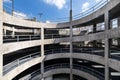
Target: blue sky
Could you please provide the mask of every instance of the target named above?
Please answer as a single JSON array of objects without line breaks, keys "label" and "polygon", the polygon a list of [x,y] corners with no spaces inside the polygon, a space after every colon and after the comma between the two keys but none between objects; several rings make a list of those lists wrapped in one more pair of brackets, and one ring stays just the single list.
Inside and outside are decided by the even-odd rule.
[{"label": "blue sky", "polygon": [[[46,22],[46,21],[49,22],[55,21],[59,20],[59,18],[69,17],[69,8],[70,0],[14,0],[14,4],[15,10],[14,14],[17,14],[24,18],[34,17],[34,16],[38,18],[36,19]],[[93,6],[101,0],[73,0],[73,15],[78,14],[81,12],[82,12],[88,9]],[[10,7],[11,9],[11,4],[13,3],[9,0],[4,0],[4,5],[6,5]],[[42,13],[42,16],[40,20],[40,16],[37,14]]]}]

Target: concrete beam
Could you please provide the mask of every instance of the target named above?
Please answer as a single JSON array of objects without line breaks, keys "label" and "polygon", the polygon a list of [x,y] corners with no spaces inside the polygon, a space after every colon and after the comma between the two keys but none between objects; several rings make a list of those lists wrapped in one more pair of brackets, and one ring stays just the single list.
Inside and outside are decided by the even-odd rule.
[{"label": "concrete beam", "polygon": [[44,23],[32,21],[21,19],[8,14],[5,12],[3,13],[4,17],[4,20],[3,18],[4,23],[7,23],[8,24],[20,26],[24,28],[33,28],[33,29],[35,28],[39,28],[40,29],[43,25],[45,29],[46,28],[56,28],[56,25],[58,24],[52,23]]},{"label": "concrete beam", "polygon": [[0,0],[0,80],[2,80],[3,72],[3,57],[2,52],[3,54],[2,50],[3,52],[3,46],[2,48],[3,42],[3,0]]},{"label": "concrete beam", "polygon": [[[45,56],[44,53],[44,29],[45,28],[41,27],[41,43],[42,41],[41,46],[41,56],[44,57]],[[41,63],[41,77],[42,79],[40,80],[44,80],[44,59]]]},{"label": "concrete beam", "polygon": [[[3,47],[3,53],[1,54],[10,54],[8,53],[12,52],[22,49],[36,46],[40,46],[41,44],[41,40],[31,40],[33,41],[29,41],[17,42],[5,44],[4,43],[2,49]],[[16,48],[16,46],[17,46],[17,47]]]},{"label": "concrete beam", "polygon": [[[108,37],[106,35],[105,40],[105,54],[104,52],[105,56],[104,55],[105,59],[105,80],[110,80],[110,71],[109,64],[110,50],[110,41]],[[105,23],[105,27],[106,31],[110,29],[110,25],[109,12],[107,10],[104,16]]]},{"label": "concrete beam", "polygon": [[[120,27],[120,16],[118,19],[118,27]],[[120,46],[120,36],[117,41],[118,43],[119,48]]]},{"label": "concrete beam", "polygon": [[[97,24],[93,24],[93,33],[96,33],[97,29]],[[97,47],[97,41],[95,39],[93,42],[93,47]]]}]

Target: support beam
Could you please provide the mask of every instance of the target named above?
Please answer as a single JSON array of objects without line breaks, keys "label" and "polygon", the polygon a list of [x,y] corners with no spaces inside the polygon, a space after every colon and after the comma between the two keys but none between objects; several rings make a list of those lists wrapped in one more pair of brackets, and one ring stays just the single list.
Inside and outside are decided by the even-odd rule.
[{"label": "support beam", "polygon": [[6,35],[6,30],[7,32],[6,27],[7,26],[3,26],[4,32],[3,36],[4,35]]},{"label": "support beam", "polygon": [[2,20],[3,16],[3,0],[0,0],[0,80],[4,80],[2,79],[3,73],[3,46],[2,48],[3,42],[3,18]]},{"label": "support beam", "polygon": [[73,34],[72,21],[72,0],[70,0],[70,42],[69,40],[70,44],[70,80],[73,80],[73,75],[72,71],[73,65],[72,52],[73,54],[73,44],[72,37],[73,39]]},{"label": "support beam", "polygon": [[[41,42],[42,40],[41,49],[41,57],[44,57],[44,28],[42,26],[41,31]],[[41,63],[41,72],[42,80],[44,80],[44,74],[43,76],[44,72],[44,59]]]},{"label": "support beam", "polygon": [[94,34],[97,30],[97,25],[95,23],[93,26],[93,32]]},{"label": "support beam", "polygon": [[[120,47],[120,38],[118,38],[117,43],[118,43],[118,47]],[[118,27],[120,27],[120,16],[118,19]]]},{"label": "support beam", "polygon": [[14,39],[15,35],[15,27],[12,27],[12,36]]},{"label": "support beam", "polygon": [[[107,37],[106,35],[105,42],[105,80],[110,80],[110,74],[109,63],[110,49],[110,41]],[[106,31],[110,29],[110,25],[109,12],[107,10],[104,17],[105,21],[105,29]]]},{"label": "support beam", "polygon": [[[96,27],[98,26],[95,24],[93,26],[93,33],[96,33],[97,29]],[[97,47],[97,41],[95,39],[93,42],[93,47]]]}]

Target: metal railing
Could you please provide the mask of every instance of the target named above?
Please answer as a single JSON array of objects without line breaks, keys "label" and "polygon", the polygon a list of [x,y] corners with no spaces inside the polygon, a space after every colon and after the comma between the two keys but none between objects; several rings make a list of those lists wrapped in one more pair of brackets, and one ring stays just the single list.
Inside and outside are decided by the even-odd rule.
[{"label": "metal railing", "polygon": [[[93,54],[97,55],[104,56],[104,50],[103,49],[93,48],[73,48],[73,52],[76,53],[80,53]],[[70,51],[70,49],[68,48],[61,48],[57,49],[45,50],[45,55],[53,54],[64,53],[69,53]]]},{"label": "metal railing", "polygon": [[41,70],[39,69],[35,71],[30,74],[29,80],[30,80],[36,76],[40,74],[41,74]]},{"label": "metal railing", "polygon": [[[102,56],[104,57],[104,49],[100,48],[101,49],[97,48],[73,48],[73,53],[80,53],[78,54],[82,53],[87,54],[92,54]],[[45,50],[45,55],[57,54],[64,53],[69,53],[70,51],[70,49],[68,48],[58,48],[60,49],[55,49]],[[118,55],[111,55],[110,58],[118,60],[120,60],[120,54]],[[117,52],[115,53],[120,53],[120,51],[116,50],[110,50],[110,53],[114,53]]]},{"label": "metal railing", "polygon": [[98,10],[107,4],[110,0],[101,0],[100,2],[96,4],[92,7],[87,10],[82,12],[78,14],[73,16],[73,18],[74,20],[82,18],[89,15]]},{"label": "metal railing", "polygon": [[39,35],[14,35],[16,36],[8,35],[4,35],[3,38],[3,43],[16,42],[22,41],[26,41],[31,40],[29,41],[34,40],[40,40],[41,38],[41,36]]},{"label": "metal railing", "polygon": [[120,52],[119,50],[119,55],[115,54],[117,55],[110,55],[110,58],[120,60]]},{"label": "metal railing", "polygon": [[[81,70],[85,72],[90,73],[90,74],[95,76],[101,80],[104,80],[104,74],[94,69],[90,68],[86,66],[75,64],[73,65],[73,69]],[[70,68],[70,64],[68,63],[64,63],[60,64],[56,64],[47,66],[44,68],[44,72],[46,72],[50,70],[58,69],[63,68]],[[40,73],[40,69],[37,70],[27,75],[30,75],[25,79],[30,80],[31,80],[35,77],[39,75],[40,75],[41,71]]]},{"label": "metal railing", "polygon": [[85,72],[90,73],[90,74],[95,76],[101,80],[104,80],[104,74],[94,69],[90,68],[86,66],[75,64],[73,65],[73,69],[76,69],[81,70]]},{"label": "metal railing", "polygon": [[69,53],[70,49],[68,48],[61,48],[57,49],[45,50],[45,55],[53,54],[62,53]]},{"label": "metal railing", "polygon": [[44,68],[44,72],[46,72],[50,70],[62,68],[70,68],[70,64],[66,63],[61,63],[63,64],[56,64],[47,66]]},{"label": "metal railing", "polygon": [[[73,16],[73,19],[76,20],[84,17],[89,15],[98,10],[107,4],[109,4],[107,3],[111,0],[102,0],[96,4],[92,7],[85,11],[83,11],[78,14]],[[57,18],[50,21],[53,22],[58,22],[56,23],[60,22],[58,23],[67,22],[69,21],[69,17],[66,17],[62,18]],[[4,9],[2,10],[8,13],[8,14],[12,15],[12,8],[11,7],[6,5],[5,3],[3,6]],[[16,12],[20,12],[15,10],[14,10]],[[45,21],[46,21],[46,20],[45,19]]]},{"label": "metal railing", "polygon": [[69,37],[69,35],[65,35],[55,34],[45,34],[44,40],[45,39],[49,39],[60,38],[64,38]]},{"label": "metal railing", "polygon": [[15,68],[28,61],[41,56],[40,52],[36,52],[36,53],[31,54],[20,58],[13,61],[9,63],[4,66],[3,67],[3,75],[4,75]]}]

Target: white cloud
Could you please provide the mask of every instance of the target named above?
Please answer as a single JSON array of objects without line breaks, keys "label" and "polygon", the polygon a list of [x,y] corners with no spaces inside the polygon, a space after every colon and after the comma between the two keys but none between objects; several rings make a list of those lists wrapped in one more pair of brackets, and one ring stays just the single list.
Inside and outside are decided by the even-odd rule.
[{"label": "white cloud", "polygon": [[3,0],[3,2],[7,3],[11,3],[11,0]]},{"label": "white cloud", "polygon": [[89,9],[90,4],[87,2],[85,2],[82,6],[82,12],[84,12]]},{"label": "white cloud", "polygon": [[14,16],[19,18],[26,19],[29,17],[24,13],[20,12],[16,12],[15,10],[14,15]]},{"label": "white cloud", "polygon": [[66,2],[66,0],[43,0],[44,2],[50,5],[54,5],[55,6],[59,9],[61,9],[65,6]]},{"label": "white cloud", "polygon": [[48,19],[46,22],[47,23],[51,23]]}]

